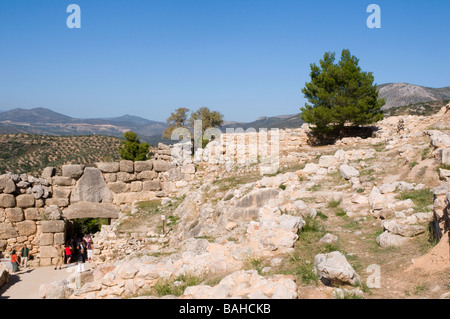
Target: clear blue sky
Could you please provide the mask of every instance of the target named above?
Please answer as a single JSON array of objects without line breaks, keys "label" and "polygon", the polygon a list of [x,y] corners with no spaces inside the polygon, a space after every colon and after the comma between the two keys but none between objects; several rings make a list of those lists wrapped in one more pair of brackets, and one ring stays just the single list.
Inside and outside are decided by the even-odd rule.
[{"label": "clear blue sky", "polygon": [[[109,0],[2,0],[0,4],[0,109],[46,107],[58,112],[75,117],[112,117],[128,113],[150,119],[164,121],[178,106],[193,109],[205,106],[223,113],[226,120],[251,121],[260,116],[298,113],[305,100],[301,90],[309,79],[310,63],[318,62],[326,51],[333,51],[339,56],[342,49],[347,48],[359,59],[362,70],[373,72],[376,83],[403,82],[432,87],[450,86],[450,1],[318,0],[311,1],[293,0]],[[381,29],[368,29],[366,8],[371,2],[381,6]],[[67,6],[74,3],[81,7],[81,29],[70,29],[66,27]]]}]

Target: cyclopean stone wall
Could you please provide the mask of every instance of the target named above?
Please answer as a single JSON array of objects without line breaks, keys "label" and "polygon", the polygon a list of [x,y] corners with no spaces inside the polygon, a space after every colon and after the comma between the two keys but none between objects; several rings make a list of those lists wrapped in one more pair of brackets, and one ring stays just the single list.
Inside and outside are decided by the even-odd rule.
[{"label": "cyclopean stone wall", "polygon": [[137,201],[169,196],[188,185],[195,173],[195,167],[189,159],[182,162],[173,161],[171,156],[172,148],[160,143],[153,159],[146,161],[137,161],[103,162],[90,165],[68,164],[61,167],[61,175],[55,175],[56,170],[53,166],[45,168],[40,178],[22,174],[8,173],[0,176],[0,254],[7,258],[12,249],[20,249],[24,243],[30,248],[36,264],[49,265],[55,262],[56,252],[54,246],[65,242],[68,221],[78,218],[118,218],[120,206]]}]

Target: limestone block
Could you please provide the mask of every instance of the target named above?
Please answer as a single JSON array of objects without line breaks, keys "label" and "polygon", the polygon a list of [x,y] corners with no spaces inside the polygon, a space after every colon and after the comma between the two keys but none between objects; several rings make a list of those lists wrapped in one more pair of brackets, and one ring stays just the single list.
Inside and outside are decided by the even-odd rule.
[{"label": "limestone block", "polygon": [[139,181],[135,181],[131,183],[131,187],[130,188],[131,192],[139,192],[143,190],[143,183]]},{"label": "limestone block", "polygon": [[42,221],[41,224],[41,229],[42,233],[60,233],[65,231],[65,222],[62,220],[51,220],[49,221]]},{"label": "limestone block", "polygon": [[126,183],[122,182],[116,182],[112,183],[108,183],[107,186],[109,190],[117,194],[118,193],[122,193],[129,192],[130,190],[130,185]]},{"label": "limestone block", "polygon": [[83,174],[85,166],[86,165],[73,164],[75,165],[69,164],[67,165],[62,165],[62,176],[76,179],[80,178]]},{"label": "limestone block", "polygon": [[18,231],[20,237],[21,236],[30,236],[35,234],[37,230],[36,224],[34,221],[26,220],[25,221],[19,222],[15,225]]},{"label": "limestone block", "polygon": [[57,252],[54,246],[41,246],[40,249],[40,255],[41,259],[44,258],[56,258],[57,256]]},{"label": "limestone block", "polygon": [[137,174],[137,180],[143,181],[148,180],[152,180],[157,178],[159,174],[154,171],[143,171]]},{"label": "limestone block", "polygon": [[78,181],[75,187],[72,191],[70,199],[71,203],[83,201],[98,202],[111,202],[113,197],[110,191],[106,185],[106,183],[100,170],[96,168],[91,167],[87,167],[84,171],[83,175]]},{"label": "limestone block", "polygon": [[24,214],[22,209],[17,207],[15,208],[8,208],[5,210],[7,219],[12,222],[20,222],[24,220]]},{"label": "limestone block", "polygon": [[74,185],[75,181],[73,178],[64,176],[54,176],[52,179],[52,183],[53,185],[62,186],[70,186]]},{"label": "limestone block", "polygon": [[137,173],[139,173],[143,171],[151,171],[153,168],[153,161],[149,160],[147,161],[138,161],[134,162],[134,171]]},{"label": "limestone block", "polygon": [[16,205],[21,208],[27,208],[34,207],[35,205],[35,199],[33,195],[29,194],[23,194],[16,197]]},{"label": "limestone block", "polygon": [[157,172],[164,172],[169,170],[170,168],[170,166],[168,162],[161,160],[157,160],[153,161],[153,169]]},{"label": "limestone block", "polygon": [[36,221],[41,219],[40,213],[39,213],[38,209],[34,208],[28,208],[24,210],[24,215],[26,220],[31,220]]},{"label": "limestone block", "polygon": [[5,176],[1,176],[0,179],[0,193],[2,192],[6,194],[10,194],[15,192],[16,188],[16,186],[14,182],[11,178]]},{"label": "limestone block", "polygon": [[107,183],[114,182],[118,181],[117,180],[117,174],[115,173],[105,173],[107,174],[103,174],[104,178]]},{"label": "limestone block", "polygon": [[0,239],[5,239],[10,240],[8,239],[14,238],[18,236],[18,233],[16,229],[9,223],[0,223]]},{"label": "limestone block", "polygon": [[121,160],[119,164],[120,168],[120,172],[134,173],[134,162],[130,160]]},{"label": "limestone block", "polygon": [[69,198],[72,190],[72,187],[62,186],[53,186],[53,198]]},{"label": "limestone block", "polygon": [[54,236],[54,244],[59,244],[64,245],[65,241],[65,234],[63,233],[55,233]]},{"label": "limestone block", "polygon": [[54,244],[54,234],[52,233],[43,233],[45,234],[41,234],[40,237],[39,245],[42,246],[50,246]]},{"label": "limestone block", "polygon": [[161,190],[161,184],[159,180],[154,180],[150,181],[144,181],[143,184],[143,191],[157,191]]},{"label": "limestone block", "polygon": [[16,205],[16,201],[14,196],[10,194],[0,194],[0,208],[8,208],[13,207]]},{"label": "limestone block", "polygon": [[95,163],[95,164],[99,170],[103,173],[115,173],[119,172],[120,166],[121,165],[117,162],[97,162],[99,163]]}]

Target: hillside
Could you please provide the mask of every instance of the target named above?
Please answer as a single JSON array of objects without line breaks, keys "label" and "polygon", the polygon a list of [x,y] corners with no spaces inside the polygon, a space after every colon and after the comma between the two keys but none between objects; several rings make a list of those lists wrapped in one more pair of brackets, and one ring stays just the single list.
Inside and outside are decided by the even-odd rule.
[{"label": "hillside", "polygon": [[386,103],[382,109],[387,109],[394,107],[409,105],[423,102],[438,101],[450,100],[450,87],[438,88],[432,88],[426,87],[405,83],[390,83],[386,84],[378,85],[380,96],[386,99]]},{"label": "hillside", "polygon": [[61,165],[67,163],[80,163],[87,164],[101,161],[116,160],[120,159],[118,148],[121,144],[119,138],[107,136],[46,136],[22,134],[6,134],[0,136],[0,174],[10,171],[16,173],[27,173],[32,175],[39,176],[45,167],[50,166],[56,167],[60,169]]},{"label": "hillside", "polygon": [[107,135],[122,138],[124,132],[131,130],[137,133],[143,141],[156,145],[160,141],[163,130],[167,127],[166,123],[154,121],[135,116],[127,115],[114,118],[97,118],[85,119],[73,118],[53,111],[45,108],[35,108],[30,110],[18,108],[0,113],[0,133],[9,134],[21,133],[30,134],[59,136],[80,135]]}]

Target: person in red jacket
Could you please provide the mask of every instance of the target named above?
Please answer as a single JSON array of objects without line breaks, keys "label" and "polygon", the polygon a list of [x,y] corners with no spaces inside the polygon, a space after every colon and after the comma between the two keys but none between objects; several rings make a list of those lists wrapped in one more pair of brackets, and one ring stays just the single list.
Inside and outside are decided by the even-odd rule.
[{"label": "person in red jacket", "polygon": [[15,250],[13,250],[11,254],[11,258],[12,270],[13,271],[12,274],[14,274],[19,270],[18,265],[18,258]]}]

